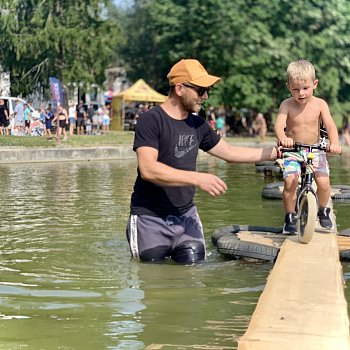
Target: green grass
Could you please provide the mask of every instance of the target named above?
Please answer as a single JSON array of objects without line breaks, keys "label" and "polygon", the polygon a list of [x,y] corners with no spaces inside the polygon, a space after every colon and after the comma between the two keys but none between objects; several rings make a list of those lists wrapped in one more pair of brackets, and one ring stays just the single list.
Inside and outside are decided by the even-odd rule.
[{"label": "green grass", "polygon": [[[115,146],[123,144],[127,144],[132,145],[134,137],[134,132],[129,131],[112,131],[107,134],[101,135],[79,135],[68,136],[68,139],[59,143],[53,138],[49,140],[44,137],[34,137],[4,136],[0,136],[0,148],[43,148],[66,147],[87,147],[110,146]],[[258,138],[246,137],[226,137],[224,140],[230,143],[253,143],[258,142]],[[276,141],[274,137],[270,136],[266,138],[266,142],[271,142]]]},{"label": "green grass", "polygon": [[77,135],[69,136],[66,141],[61,140],[59,144],[55,138],[49,139],[49,140],[44,137],[12,136],[0,136],[0,147],[4,148],[8,147],[25,148],[50,148],[59,146],[60,147],[86,147],[109,146],[113,146],[123,144],[132,144],[134,136],[134,132],[125,132],[111,131],[110,133],[102,135]]}]

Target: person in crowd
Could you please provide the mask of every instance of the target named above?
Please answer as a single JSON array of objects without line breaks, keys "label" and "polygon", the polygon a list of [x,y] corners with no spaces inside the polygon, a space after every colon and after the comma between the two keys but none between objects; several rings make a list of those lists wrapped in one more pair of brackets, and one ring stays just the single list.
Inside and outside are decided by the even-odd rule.
[{"label": "person in crowd", "polygon": [[109,111],[106,107],[103,108],[102,117],[102,132],[105,134],[107,134],[109,131],[110,120]]},{"label": "person in crowd", "polygon": [[69,133],[71,136],[74,135],[74,131],[76,127],[77,113],[74,103],[71,103],[69,106],[68,110],[69,122]]},{"label": "person in crowd", "polygon": [[24,124],[25,126],[24,119],[24,111],[23,104],[18,100],[20,99],[16,99],[16,103],[15,108],[13,114],[15,118],[14,123],[14,127],[17,131],[18,136],[19,135],[23,135],[24,133]]},{"label": "person in crowd", "polygon": [[226,126],[225,115],[220,113],[216,119],[216,130],[218,134],[222,137],[226,137]]},{"label": "person in crowd", "polygon": [[92,118],[95,112],[94,105],[92,104],[90,104],[87,110],[87,117],[86,122],[88,118],[92,123]]},{"label": "person in crowd", "polygon": [[207,118],[208,124],[213,128],[211,129],[216,130],[216,112],[214,107],[213,106],[209,106],[207,114]]},{"label": "person in crowd", "polygon": [[248,133],[249,137],[252,137],[254,133],[253,124],[253,120],[252,111],[248,111],[245,115],[244,112],[241,117],[241,123],[243,127]]},{"label": "person in crowd", "polygon": [[86,119],[85,130],[85,131],[87,135],[91,135],[92,133],[92,122],[89,117]]},{"label": "person in crowd", "polygon": [[203,104],[208,98],[210,87],[221,79],[209,74],[199,61],[192,59],[183,59],[176,63],[167,75],[170,87],[168,99],[162,104],[151,109],[140,116],[136,125],[133,149],[136,151],[138,168],[136,181],[131,199],[131,210],[126,231],[132,257],[146,262],[162,262],[169,258],[178,263],[193,263],[205,259],[205,242],[202,225],[193,200],[196,187],[214,197],[222,195],[227,191],[227,184],[215,174],[196,171],[196,161],[199,149],[207,152],[211,155],[231,163],[254,162],[276,159],[278,147],[256,148],[234,147],[223,141],[204,119],[197,115]]},{"label": "person in crowd", "polygon": [[[320,119],[321,119],[327,131],[329,139],[329,152],[337,154],[341,153],[337,128],[330,113],[328,105],[323,99],[313,96],[313,92],[317,87],[318,83],[314,67],[309,61],[303,60],[290,62],[287,69],[287,87],[292,96],[281,103],[275,125],[275,130],[279,143],[284,147],[292,147],[295,142],[307,144],[315,144],[319,141],[320,125]],[[300,175],[300,164],[290,156],[284,158],[284,170],[283,174],[284,180],[283,200],[285,211],[285,219],[283,230],[284,234],[296,234],[296,229],[295,207],[296,195],[296,189],[298,185],[298,179]],[[328,229],[332,229],[332,222],[330,216],[330,209],[327,205],[330,195],[330,188],[329,169],[325,152],[320,151],[315,153],[314,166],[315,178],[317,185],[317,193],[319,201],[319,205],[318,216],[321,227]]]},{"label": "person in crowd", "polygon": [[45,130],[43,134],[41,135],[45,136],[46,134],[46,128],[45,126],[46,122],[46,118],[47,114],[44,106],[42,104],[40,107],[40,125],[39,127],[41,132],[41,129]]},{"label": "person in crowd", "polygon": [[24,115],[25,131],[24,129],[25,135],[31,135],[31,111],[28,104],[24,104]]},{"label": "person in crowd", "polygon": [[54,116],[53,109],[51,104],[49,104],[48,109],[46,114],[45,125],[45,132],[46,138],[51,139],[52,137],[52,122],[54,118]]},{"label": "person in crowd", "polygon": [[46,116],[47,114],[44,106],[42,105],[40,108],[40,123],[45,124]]},{"label": "person in crowd", "polygon": [[98,134],[99,124],[99,116],[100,110],[96,110],[93,116],[92,123],[92,135],[96,135]]},{"label": "person in crowd", "polygon": [[256,134],[258,135],[260,144],[263,144],[265,141],[267,130],[267,125],[266,120],[263,114],[261,113],[257,113],[253,123],[253,127]]},{"label": "person in crowd", "polygon": [[77,134],[80,135],[84,135],[85,131],[84,129],[87,116],[87,114],[82,100],[81,99],[77,107]]},{"label": "person in crowd", "polygon": [[349,118],[348,116],[344,116],[343,119],[343,124],[342,131],[343,141],[346,146],[350,146],[350,125]]},{"label": "person in crowd", "polygon": [[9,113],[5,104],[5,101],[2,99],[0,99],[0,131],[1,135],[8,135],[9,116]]},{"label": "person in crowd", "polygon": [[57,109],[54,119],[53,120],[53,121],[57,121],[57,125],[56,136],[58,142],[60,142],[61,136],[63,133],[63,141],[67,140],[66,125],[68,125],[68,114],[65,108],[59,103],[58,102]]}]

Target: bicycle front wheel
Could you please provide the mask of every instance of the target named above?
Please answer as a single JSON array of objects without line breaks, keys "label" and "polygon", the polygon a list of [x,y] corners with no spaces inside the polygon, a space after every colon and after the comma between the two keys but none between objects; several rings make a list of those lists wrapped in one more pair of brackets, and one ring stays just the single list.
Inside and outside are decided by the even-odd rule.
[{"label": "bicycle front wheel", "polygon": [[301,199],[299,208],[298,213],[297,226],[298,236],[298,240],[302,243],[309,243],[313,236],[315,228],[317,215],[317,203],[315,195],[311,192],[306,192],[308,193],[304,193]]}]

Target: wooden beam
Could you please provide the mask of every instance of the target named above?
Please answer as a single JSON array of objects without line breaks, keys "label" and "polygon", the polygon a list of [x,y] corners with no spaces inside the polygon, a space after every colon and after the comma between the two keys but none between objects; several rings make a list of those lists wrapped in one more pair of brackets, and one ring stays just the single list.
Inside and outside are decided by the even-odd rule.
[{"label": "wooden beam", "polygon": [[298,242],[296,237],[288,237],[282,245],[279,255],[255,310],[248,328],[245,333],[238,341],[238,350],[350,350],[349,323],[346,300],[344,296],[344,284],[337,243],[336,232],[326,234],[315,232],[313,239],[309,244],[302,244]]}]

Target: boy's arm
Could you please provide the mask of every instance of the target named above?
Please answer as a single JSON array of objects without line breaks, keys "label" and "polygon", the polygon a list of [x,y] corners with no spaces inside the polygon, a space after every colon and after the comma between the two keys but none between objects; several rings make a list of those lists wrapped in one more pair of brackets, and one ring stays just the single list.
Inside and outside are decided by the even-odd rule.
[{"label": "boy's arm", "polygon": [[330,152],[333,153],[340,154],[341,152],[341,147],[339,144],[339,140],[338,131],[330,112],[328,105],[324,100],[321,100],[321,117],[328,134],[328,138],[330,143],[329,148],[330,148]]},{"label": "boy's arm", "polygon": [[285,102],[286,101],[282,102],[280,106],[278,115],[276,119],[275,128],[274,126],[276,136],[280,144],[284,147],[293,147],[294,143],[293,139],[288,137],[285,132],[287,118],[288,114],[288,110]]}]

